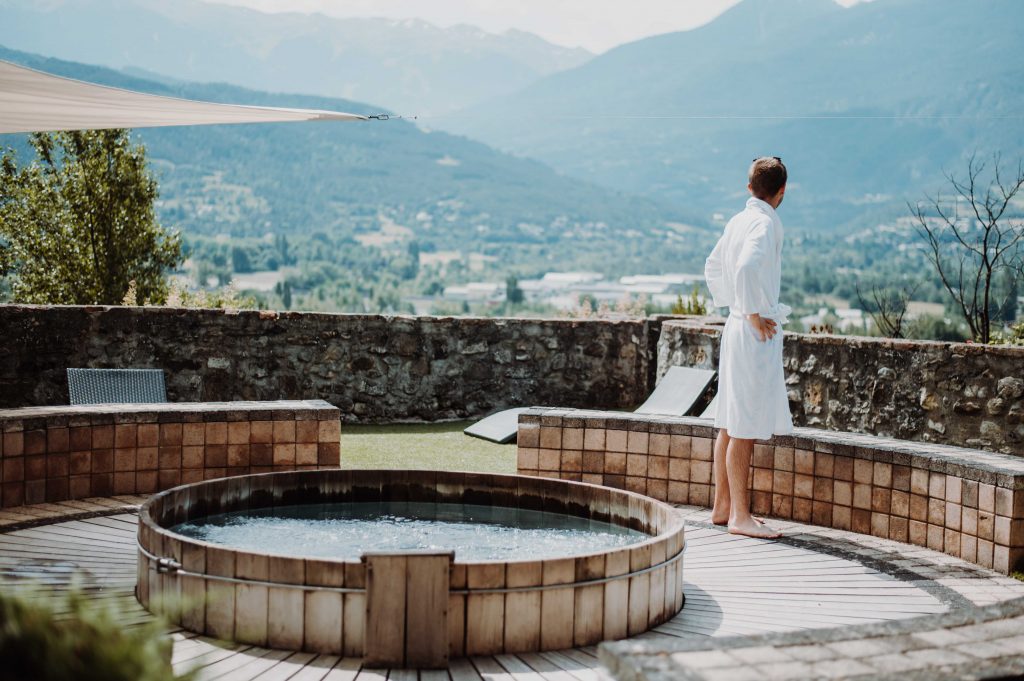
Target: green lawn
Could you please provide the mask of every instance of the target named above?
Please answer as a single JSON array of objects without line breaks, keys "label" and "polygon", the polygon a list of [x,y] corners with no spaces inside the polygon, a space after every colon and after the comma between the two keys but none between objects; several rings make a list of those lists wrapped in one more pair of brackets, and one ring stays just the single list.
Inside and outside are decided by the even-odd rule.
[{"label": "green lawn", "polygon": [[516,473],[516,448],[514,444],[500,445],[464,435],[462,431],[471,421],[450,423],[394,425],[378,426],[341,424],[341,467],[346,468],[393,468],[458,470],[503,473]]}]

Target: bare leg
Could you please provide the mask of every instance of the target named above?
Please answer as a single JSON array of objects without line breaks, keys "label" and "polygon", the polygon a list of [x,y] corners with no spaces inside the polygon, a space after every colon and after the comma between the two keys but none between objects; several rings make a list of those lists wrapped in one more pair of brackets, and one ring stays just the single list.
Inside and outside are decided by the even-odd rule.
[{"label": "bare leg", "polygon": [[775,538],[782,536],[777,531],[751,516],[748,480],[754,441],[749,439],[730,438],[727,450],[727,471],[731,500],[730,514],[728,525],[730,533],[762,538]]},{"label": "bare leg", "polygon": [[[730,440],[727,430],[721,429],[716,439],[714,449],[714,463],[715,495],[714,504],[711,515],[711,521],[714,525],[727,526],[731,512],[731,499],[727,468],[727,452]],[[762,523],[763,519],[753,515],[757,522]]]},{"label": "bare leg", "polygon": [[730,515],[731,499],[730,495],[726,461],[727,461],[727,451],[731,438],[725,429],[720,429],[714,445],[714,455],[713,464],[714,470],[715,492],[714,504],[711,515],[711,522],[716,525],[727,525]]}]

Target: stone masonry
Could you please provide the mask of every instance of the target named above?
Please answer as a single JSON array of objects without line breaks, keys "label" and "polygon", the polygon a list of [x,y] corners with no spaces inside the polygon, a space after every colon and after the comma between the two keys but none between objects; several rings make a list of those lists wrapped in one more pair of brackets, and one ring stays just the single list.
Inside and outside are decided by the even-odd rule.
[{"label": "stone masonry", "polygon": [[540,404],[601,408],[627,408],[646,398],[648,382],[647,322],[420,317],[153,308],[0,306],[0,408],[68,403],[66,367],[148,367],[164,369],[170,402],[301,399],[322,399],[340,408],[343,422],[431,421],[478,417],[502,408]]},{"label": "stone masonry", "polygon": [[[791,410],[797,425],[822,429],[873,434],[901,439],[950,444],[1024,456],[1024,348],[856,337],[786,333],[785,340],[785,364]],[[705,319],[664,321],[658,345],[657,372],[660,377],[672,365],[716,368],[722,319]]]},{"label": "stone masonry", "polygon": [[[0,306],[0,407],[67,404],[66,367],[152,367],[164,369],[170,401],[323,399],[341,408],[342,421],[371,423],[472,419],[508,407],[537,405],[600,409],[630,409],[642,402],[671,365],[716,367],[721,318],[623,320],[513,319],[426,317],[149,308]],[[786,333],[786,372],[796,425],[963,446],[1024,456],[1024,348]]]}]

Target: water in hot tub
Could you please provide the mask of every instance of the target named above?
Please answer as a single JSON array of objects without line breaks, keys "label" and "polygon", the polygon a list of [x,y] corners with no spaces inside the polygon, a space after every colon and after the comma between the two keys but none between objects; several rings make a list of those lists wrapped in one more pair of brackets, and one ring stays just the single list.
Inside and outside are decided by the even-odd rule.
[{"label": "water in hot tub", "polygon": [[402,502],[371,502],[288,506],[220,514],[174,526],[171,531],[193,538],[247,550],[308,557],[356,560],[367,551],[452,550],[459,561],[544,559],[602,551],[641,542],[650,538],[647,534],[608,523],[562,514],[504,507],[438,503]]}]

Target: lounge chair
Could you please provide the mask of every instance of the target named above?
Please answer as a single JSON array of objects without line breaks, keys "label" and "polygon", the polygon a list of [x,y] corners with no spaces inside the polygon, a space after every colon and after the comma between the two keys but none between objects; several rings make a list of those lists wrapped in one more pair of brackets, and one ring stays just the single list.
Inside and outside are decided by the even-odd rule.
[{"label": "lounge chair", "polygon": [[[704,395],[717,373],[712,370],[675,366],[668,370],[649,397],[634,413],[655,414],[674,416],[688,415]],[[513,408],[494,413],[464,429],[465,434],[504,444],[515,440],[518,427],[518,416],[525,408]],[[708,413],[705,409],[702,418]]]},{"label": "lounge chair", "polygon": [[715,411],[717,407],[717,393],[708,404],[706,408],[700,414],[699,418],[713,419],[715,415]]},{"label": "lounge chair", "polygon": [[158,369],[102,369],[68,368],[67,375],[70,404],[75,405],[111,403],[167,403],[166,391],[163,371]]}]

